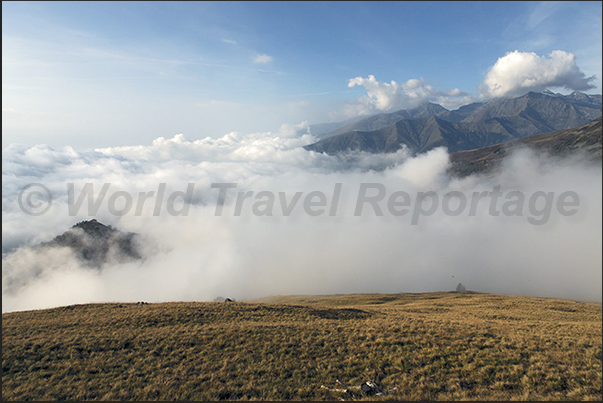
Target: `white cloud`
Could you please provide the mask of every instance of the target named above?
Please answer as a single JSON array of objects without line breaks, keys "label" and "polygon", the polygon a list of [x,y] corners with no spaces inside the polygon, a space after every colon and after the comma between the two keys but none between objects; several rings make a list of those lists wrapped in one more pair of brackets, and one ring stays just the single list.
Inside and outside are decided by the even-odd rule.
[{"label": "white cloud", "polygon": [[563,88],[576,91],[584,91],[595,87],[591,83],[595,77],[588,77],[577,67],[575,54],[559,50],[552,51],[549,57],[540,56],[533,52],[521,52],[515,50],[498,59],[494,65],[489,71],[480,87],[482,97],[510,97],[519,96],[531,91],[540,92],[548,88]]},{"label": "white cloud", "polygon": [[408,109],[416,107],[426,102],[435,102],[445,107],[453,107],[462,105],[474,101],[473,97],[457,88],[447,91],[437,90],[424,82],[426,81],[423,78],[419,79],[411,79],[403,84],[405,98],[403,102]]},{"label": "white cloud", "polygon": [[270,56],[266,54],[262,54],[260,55],[256,55],[253,60],[254,63],[259,64],[267,64],[273,61],[273,57]]},{"label": "white cloud", "polygon": [[516,50],[498,59],[489,71],[478,89],[480,96],[474,96],[457,88],[450,90],[439,90],[428,84],[424,78],[410,79],[403,83],[392,81],[388,83],[378,81],[374,75],[353,78],[348,81],[348,87],[362,86],[367,90],[367,94],[348,104],[333,118],[343,118],[367,115],[417,107],[426,102],[434,102],[448,109],[455,109],[483,98],[520,96],[530,91],[540,92],[550,88],[563,88],[576,91],[583,91],[595,88],[592,82],[596,80],[596,76],[588,77],[577,67],[575,54],[555,49],[547,58],[532,52],[520,52]]},{"label": "white cloud", "polygon": [[400,109],[411,109],[417,107],[426,102],[435,102],[445,107],[455,107],[472,102],[474,98],[458,89],[446,91],[438,90],[427,84],[423,78],[417,79],[411,79],[401,84],[393,80],[389,83],[378,82],[374,75],[370,75],[366,78],[358,77],[349,80],[347,87],[362,86],[367,90],[367,94],[346,106],[343,114],[348,117],[366,115],[379,112],[388,112]]},{"label": "white cloud", "polygon": [[350,79],[347,87],[362,86],[367,90],[367,94],[359,100],[362,103],[367,107],[380,111],[388,111],[400,105],[402,98],[402,87],[396,82],[392,80],[390,83],[382,83],[376,80],[376,79],[373,75],[370,75],[366,78],[358,77]]},{"label": "white cloud", "polygon": [[237,45],[237,41],[229,39],[222,39],[222,42],[229,44]]},{"label": "white cloud", "polygon": [[[525,153],[509,160],[501,176],[494,178],[475,176],[460,180],[447,177],[448,155],[442,148],[410,160],[404,149],[394,154],[356,154],[345,158],[307,152],[301,147],[316,140],[310,135],[297,135],[304,127],[285,125],[279,132],[246,134],[234,132],[217,139],[188,140],[184,135],[157,139],[150,145],[106,148],[83,152],[68,148],[9,146],[2,151],[3,251],[50,239],[78,221],[91,218],[84,209],[74,216],[68,215],[66,183],[74,183],[78,190],[86,183],[93,183],[97,192],[104,183],[111,183],[111,191],[126,191],[135,197],[142,192],[157,191],[159,183],[167,183],[166,193],[185,190],[187,183],[195,183],[195,192],[188,216],[153,215],[154,202],[144,208],[140,216],[130,213],[120,217],[111,214],[103,203],[95,219],[120,229],[140,233],[159,247],[143,263],[108,264],[99,271],[88,270],[66,253],[40,254],[25,252],[3,256],[2,305],[4,311],[40,308],[74,303],[116,301],[213,300],[218,294],[240,299],[269,295],[368,292],[413,292],[453,290],[459,281],[475,291],[601,300],[601,169],[568,162],[552,162]],[[488,213],[489,203],[482,204],[473,217],[444,215],[441,210],[421,218],[419,225],[409,225],[410,215],[395,217],[387,212],[387,199],[380,203],[386,215],[379,217],[367,206],[360,217],[353,215],[361,183],[383,183],[388,196],[402,190],[414,197],[420,191],[432,190],[441,196],[450,191],[460,191],[469,197],[475,192],[491,191],[497,185],[529,195],[537,191],[576,191],[580,196],[580,213],[572,218],[553,214],[548,225],[532,226],[525,217],[494,216]],[[295,192],[321,191],[330,198],[337,182],[343,187],[336,216],[312,217],[303,213],[303,199],[290,218],[282,215],[277,204],[273,217],[258,217],[251,214],[252,197],[239,218],[232,215],[237,191],[258,191],[284,192],[290,202]],[[43,183],[55,195],[51,210],[42,216],[30,216],[21,212],[16,198],[26,183]],[[217,194],[211,183],[238,183],[224,205],[225,216],[214,216]],[[26,281],[22,287],[8,287],[16,281]]]}]

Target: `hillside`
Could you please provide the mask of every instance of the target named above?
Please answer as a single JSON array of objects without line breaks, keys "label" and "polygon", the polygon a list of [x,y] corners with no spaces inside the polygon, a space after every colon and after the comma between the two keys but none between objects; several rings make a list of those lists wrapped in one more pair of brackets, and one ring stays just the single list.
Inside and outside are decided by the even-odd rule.
[{"label": "hillside", "polygon": [[601,305],[557,299],[483,294],[468,292],[444,292],[420,294],[384,294],[278,297],[252,302],[113,303],[78,305],[42,310],[2,314],[2,400],[259,400],[301,400],[382,399],[351,387],[346,392],[338,381],[355,387],[372,380],[383,391],[395,389],[385,397],[400,400],[511,400],[600,400],[602,396],[601,367]]},{"label": "hillside", "polygon": [[454,123],[435,117],[416,119],[403,119],[390,126],[370,132],[357,131],[332,137],[306,147],[307,150],[330,154],[336,154],[342,151],[363,151],[375,153],[384,152],[395,152],[405,145],[412,151],[416,153],[423,153],[437,147],[443,146],[448,148],[450,152],[479,148],[495,143],[507,141],[515,138],[511,132],[496,120],[492,120],[486,123],[478,122],[466,122]]},{"label": "hillside", "polygon": [[[409,110],[402,110],[390,113],[382,113],[362,119],[357,119],[348,124],[339,125],[337,128],[325,133],[321,133],[320,137],[324,138],[346,133],[357,131],[365,131],[365,132],[378,130],[393,124],[404,119],[418,119],[432,117],[438,117],[446,119],[452,113],[438,104],[427,103],[416,108]],[[322,126],[315,125],[321,128]],[[311,132],[314,134],[314,130]]]},{"label": "hillside", "polygon": [[497,99],[465,106],[453,111],[449,111],[439,105],[427,104],[410,111],[403,110],[393,113],[376,115],[343,127],[323,136],[322,140],[305,147],[307,150],[330,154],[353,151],[363,151],[375,153],[386,152],[394,152],[404,146],[414,153],[422,153],[439,146],[447,147],[450,152],[454,152],[479,148],[532,135],[571,128],[583,125],[601,116],[601,96],[575,93],[565,96],[549,92],[539,93],[531,92],[520,97],[509,99]]},{"label": "hillside", "polygon": [[514,151],[523,148],[529,148],[540,153],[546,153],[552,156],[567,156],[573,153],[580,153],[581,161],[601,162],[602,154],[602,119],[601,117],[585,125],[574,128],[535,135],[491,146],[473,150],[456,152],[450,155],[451,166],[449,170],[452,174],[462,177],[477,173],[494,173],[500,166],[503,159]]}]

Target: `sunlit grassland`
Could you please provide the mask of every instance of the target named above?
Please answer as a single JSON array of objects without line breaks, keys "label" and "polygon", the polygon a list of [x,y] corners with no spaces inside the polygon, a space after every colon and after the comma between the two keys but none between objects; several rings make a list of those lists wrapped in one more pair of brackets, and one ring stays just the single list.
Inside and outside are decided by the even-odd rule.
[{"label": "sunlit grassland", "polygon": [[[274,400],[330,400],[363,398],[414,400],[507,399],[602,400],[602,313],[600,304],[543,298],[464,293],[388,294],[277,297],[253,302],[212,303],[90,304],[35,311],[2,314],[2,397],[6,400],[53,399],[152,400],[251,399]],[[321,385],[339,389],[338,379],[354,386],[371,379],[384,389],[398,388],[386,397],[367,397],[360,392],[344,393],[321,389]]]}]

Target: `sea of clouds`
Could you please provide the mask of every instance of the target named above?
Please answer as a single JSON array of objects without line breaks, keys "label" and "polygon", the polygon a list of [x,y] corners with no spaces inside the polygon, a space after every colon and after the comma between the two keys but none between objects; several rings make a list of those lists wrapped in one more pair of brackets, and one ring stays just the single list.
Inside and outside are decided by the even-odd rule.
[{"label": "sea of clouds", "polygon": [[[412,157],[404,149],[392,154],[351,154],[336,157],[307,151],[302,147],[317,140],[309,133],[299,135],[301,127],[283,126],[279,133],[232,134],[192,141],[182,135],[157,139],[150,145],[145,145],[80,151],[68,148],[9,146],[3,150],[2,219],[3,272],[2,312],[93,302],[120,301],[210,301],[219,296],[241,300],[273,295],[452,291],[460,281],[470,291],[601,301],[602,291],[601,213],[602,209],[602,169],[574,159],[555,159],[526,150],[511,155],[497,176],[475,175],[461,179],[448,176],[449,155],[443,148]],[[82,265],[67,249],[41,253],[28,247],[56,237],[77,222],[93,218],[122,230],[142,234],[144,260],[126,263],[107,262],[99,271]],[[388,210],[387,197],[396,192],[405,192],[413,198],[420,192],[434,192],[443,200],[445,193],[459,192],[470,198],[473,193],[491,192],[498,185],[503,192],[520,192],[527,197],[522,215],[493,214],[487,202],[480,204],[474,214],[447,214],[441,207],[412,224],[412,212],[399,217]],[[69,208],[68,186],[78,195],[88,183],[98,192],[108,183],[107,199],[117,192],[128,193],[135,202],[141,193],[156,192],[163,183],[166,195],[186,191],[190,183],[195,185],[185,215],[170,214],[164,203],[158,211],[153,198],[121,216],[105,201],[92,216],[85,201],[76,212]],[[538,216],[541,209],[528,210],[528,198],[538,192],[553,193],[574,192],[580,199],[575,214],[563,215],[554,208],[538,226],[526,218]],[[26,214],[18,201],[24,187],[33,183],[43,185],[52,194],[52,204],[43,215]],[[338,185],[340,190],[335,214],[310,215],[303,207],[304,197],[313,192],[323,192],[329,204]],[[379,204],[384,213],[379,216],[369,204],[355,215],[359,191],[363,184],[379,184],[388,194]],[[277,195],[272,215],[261,214],[266,208],[254,207],[259,191]],[[284,214],[279,204],[279,193],[288,201],[301,192],[300,201],[290,214]],[[229,189],[223,204],[218,203],[219,190],[211,184],[235,183],[237,187]],[[239,192],[252,192],[236,216],[233,212]]]}]

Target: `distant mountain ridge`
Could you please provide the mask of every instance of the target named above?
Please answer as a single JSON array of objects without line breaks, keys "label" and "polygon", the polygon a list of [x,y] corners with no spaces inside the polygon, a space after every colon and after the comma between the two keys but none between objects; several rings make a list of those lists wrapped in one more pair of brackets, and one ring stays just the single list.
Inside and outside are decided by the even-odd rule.
[{"label": "distant mountain ridge", "polygon": [[326,133],[322,134],[320,137],[325,138],[340,134],[356,131],[372,131],[380,129],[395,123],[403,119],[412,119],[430,117],[447,117],[451,112],[438,104],[426,103],[418,107],[410,110],[401,110],[390,113],[384,113],[357,120]]},{"label": "distant mountain ridge", "polygon": [[440,146],[445,146],[452,152],[475,149],[531,135],[576,127],[587,123],[601,116],[601,95],[591,95],[575,92],[569,95],[555,94],[549,91],[541,93],[532,92],[517,98],[496,99],[464,106],[454,111],[450,111],[437,104],[428,103],[414,109],[376,115],[342,127],[330,133],[330,136],[305,147],[308,150],[330,154],[353,151],[365,151],[375,153],[396,151],[405,145],[414,153],[421,153]]}]

